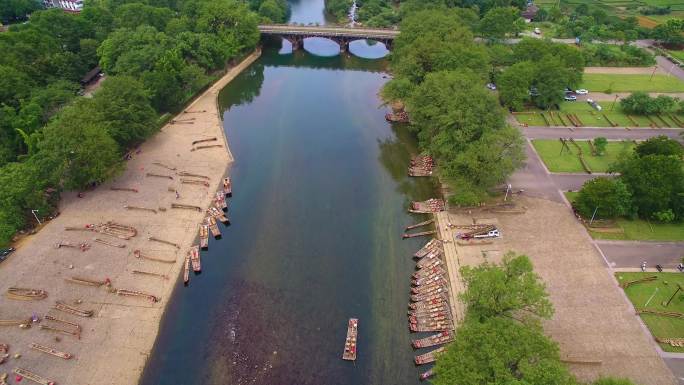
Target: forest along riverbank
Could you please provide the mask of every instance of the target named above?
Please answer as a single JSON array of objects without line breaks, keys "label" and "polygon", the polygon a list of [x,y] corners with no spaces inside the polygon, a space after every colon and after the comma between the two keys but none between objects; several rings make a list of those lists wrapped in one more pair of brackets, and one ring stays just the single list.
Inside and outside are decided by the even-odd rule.
[{"label": "forest along riverbank", "polygon": [[[227,86],[221,96],[226,130],[236,160],[231,173],[237,191],[231,200],[231,228],[217,244],[211,244],[203,258],[214,265],[186,290],[176,291],[141,384],[175,383],[194,384],[302,384],[419,383],[406,315],[410,284],[408,279],[416,267],[410,257],[424,242],[400,239],[405,226],[419,221],[406,211],[410,201],[431,198],[436,190],[431,181],[410,179],[406,174],[406,166],[417,149],[414,137],[403,126],[392,127],[383,119],[386,111],[377,95],[387,78],[384,60],[367,60],[352,56],[321,57],[310,54],[318,49],[317,41],[310,39],[303,50],[278,54],[279,47],[264,48],[263,56]],[[355,364],[341,360],[348,318],[359,318],[359,355]]]},{"label": "forest along riverbank", "polygon": [[[177,282],[183,256],[196,237],[198,225],[205,215],[203,211],[172,209],[171,204],[181,203],[205,208],[209,206],[232,158],[222,139],[222,126],[217,110],[216,97],[220,89],[260,56],[256,51],[224,76],[173,120],[132,154],[123,175],[88,192],[80,199],[75,193],[66,195],[60,205],[61,214],[25,243],[0,269],[0,292],[6,293],[11,286],[47,291],[47,298],[30,301],[16,301],[4,296],[0,300],[4,319],[29,324],[30,315],[46,315],[42,321],[30,328],[3,328],[2,343],[9,344],[11,357],[4,368],[19,367],[60,384],[84,385],[91,384],[137,384],[159,329],[160,320]],[[27,347],[34,343],[70,354],[72,359],[45,359],[45,352]],[[183,171],[204,176],[202,185],[182,183],[177,173]],[[192,146],[194,140],[217,138],[203,144],[211,147]],[[165,242],[152,242],[151,236]],[[157,259],[135,258],[141,255]],[[14,359],[14,354],[21,354],[21,359]]]}]

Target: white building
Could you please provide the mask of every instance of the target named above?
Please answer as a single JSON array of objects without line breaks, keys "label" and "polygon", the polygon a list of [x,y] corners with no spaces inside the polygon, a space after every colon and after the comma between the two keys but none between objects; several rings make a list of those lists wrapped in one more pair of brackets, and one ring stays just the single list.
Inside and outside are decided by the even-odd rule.
[{"label": "white building", "polygon": [[80,12],[83,8],[83,4],[84,6],[83,0],[43,0],[43,5],[44,3],[45,8],[60,8],[68,12]]}]

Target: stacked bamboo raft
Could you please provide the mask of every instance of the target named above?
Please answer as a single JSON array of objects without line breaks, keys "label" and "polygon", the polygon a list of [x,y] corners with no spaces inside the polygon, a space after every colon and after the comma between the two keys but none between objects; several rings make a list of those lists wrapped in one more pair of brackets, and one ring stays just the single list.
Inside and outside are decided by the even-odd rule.
[{"label": "stacked bamboo raft", "polygon": [[414,213],[433,213],[440,212],[445,210],[445,202],[441,199],[432,198],[425,201],[416,201],[412,202],[410,207],[409,212]]},{"label": "stacked bamboo raft", "polygon": [[[449,285],[446,267],[442,259],[444,254],[442,240],[432,239],[413,255],[416,260],[416,266],[417,270],[412,274],[410,300],[407,313],[410,331],[418,333],[429,332],[433,334],[412,340],[413,349],[420,349],[438,347],[437,349],[414,356],[415,365],[421,365],[434,362],[444,349],[441,345],[451,342],[454,338],[454,324],[449,301]],[[432,368],[420,375],[421,381],[432,376]],[[417,225],[428,225],[431,221],[427,221]]]},{"label": "stacked bamboo raft", "polygon": [[431,176],[433,172],[434,162],[433,158],[429,156],[417,156],[412,159],[410,165],[408,169],[408,175],[412,177],[422,177]]}]

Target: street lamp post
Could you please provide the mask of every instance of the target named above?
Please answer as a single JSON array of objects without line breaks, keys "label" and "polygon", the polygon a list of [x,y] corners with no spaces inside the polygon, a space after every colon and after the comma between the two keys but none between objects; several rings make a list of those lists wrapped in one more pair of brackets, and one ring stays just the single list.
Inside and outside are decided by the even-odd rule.
[{"label": "street lamp post", "polygon": [[41,222],[36,214],[38,210],[34,210],[32,209],[31,211],[35,218],[39,224],[40,225],[42,225],[42,222]]}]

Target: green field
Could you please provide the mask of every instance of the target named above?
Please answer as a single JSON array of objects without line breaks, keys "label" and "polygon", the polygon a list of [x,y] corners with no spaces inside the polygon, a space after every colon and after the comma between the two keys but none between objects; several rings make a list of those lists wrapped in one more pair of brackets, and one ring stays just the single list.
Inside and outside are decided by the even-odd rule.
[{"label": "green field", "polygon": [[[573,114],[577,116],[583,126],[594,127],[612,127],[612,123],[617,125],[617,127],[649,127],[653,124],[656,127],[680,127],[679,123],[672,118],[672,114],[664,114],[650,117],[634,115],[628,116],[622,111],[619,102],[606,101],[598,103],[604,108],[600,112],[595,110],[592,106],[585,102],[581,101],[575,102],[564,102],[559,105],[562,121],[558,119],[557,110],[552,114],[545,112],[544,113],[550,125],[559,126],[571,126],[571,121],[567,118],[567,114]],[[516,119],[521,123],[533,126],[546,126],[546,123],[540,114],[541,110],[536,109],[529,111],[535,113],[515,114]],[[680,121],[684,121],[684,115],[680,114],[674,114]]]},{"label": "green field", "polygon": [[[670,19],[684,16],[684,2],[677,0],[602,0],[598,1],[594,0],[569,0],[562,4],[562,8],[566,10],[573,8],[581,4],[586,4],[592,7],[601,8],[610,15],[614,15],[622,18],[630,16],[637,17],[640,25],[644,27],[651,28]],[[671,6],[672,13],[665,15],[643,15],[637,10],[641,6]],[[558,4],[558,0],[538,0],[534,3],[541,7],[548,9]]]},{"label": "green field", "polygon": [[633,74],[628,75],[620,74],[600,74],[591,73],[583,75],[583,81],[580,87],[587,89],[591,92],[604,92],[608,93],[617,92],[632,92],[636,91],[655,92],[684,92],[684,83],[674,76],[662,75],[654,75],[651,79],[651,75]]},{"label": "green field", "polygon": [[[547,167],[552,172],[570,172],[583,173],[585,171],[580,162],[578,155],[579,152],[575,146],[569,143],[569,149],[563,149],[562,143],[558,140],[532,140],[534,147]],[[586,162],[592,172],[607,172],[610,166],[618,159],[621,154],[625,154],[630,152],[634,146],[634,142],[616,142],[614,141],[608,142],[604,156],[593,156],[588,141],[577,141],[577,143],[582,150]]]},{"label": "green field", "polygon": [[590,231],[591,236],[596,239],[617,240],[640,240],[663,241],[684,241],[684,223],[665,224],[652,222],[639,219],[634,220],[622,219],[618,219],[616,224],[618,228],[619,232],[606,232]]},{"label": "green field", "polygon": [[[663,311],[684,313],[684,293],[677,294],[666,308],[663,304],[675,293],[678,284],[684,286],[684,274],[678,273],[663,273],[619,272],[614,274],[619,283],[630,281],[650,276],[657,276],[657,280],[653,281],[633,284],[624,290],[626,294],[636,309],[645,309]],[[684,319],[650,314],[640,314],[641,318],[648,327],[654,337],[665,338],[684,338]],[[674,347],[667,344],[659,344],[664,350],[670,352],[684,352],[684,348]]]},{"label": "green field", "polygon": [[672,56],[681,61],[684,62],[684,51],[680,50],[668,50],[667,52]]}]

